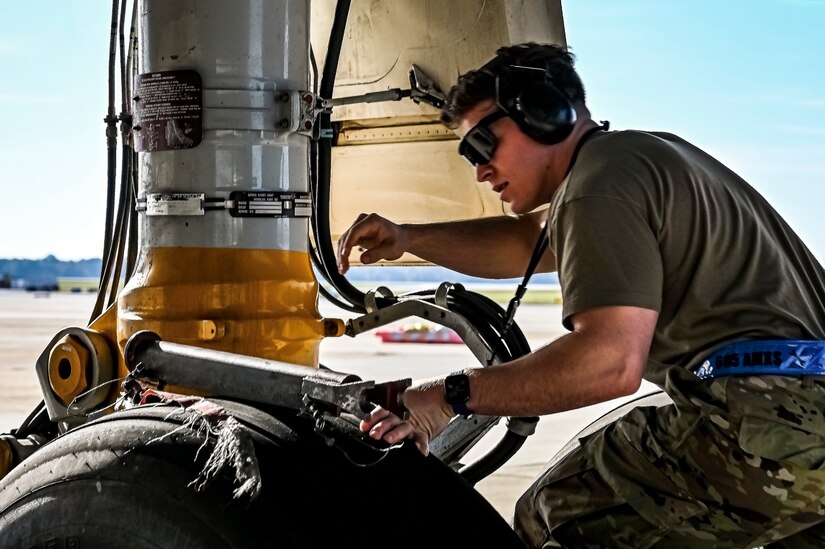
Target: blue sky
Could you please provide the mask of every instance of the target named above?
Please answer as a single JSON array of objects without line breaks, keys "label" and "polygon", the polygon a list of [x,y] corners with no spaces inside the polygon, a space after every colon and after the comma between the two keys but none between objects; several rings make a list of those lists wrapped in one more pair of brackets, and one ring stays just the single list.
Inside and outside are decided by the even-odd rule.
[{"label": "blue sky", "polygon": [[[669,131],[679,134],[722,160],[762,192],[797,230],[819,258],[825,262],[825,229],[820,211],[825,209],[825,45],[825,0],[580,0],[563,2],[567,38],[586,86],[590,108],[596,119],[610,119],[613,129],[632,128]],[[68,260],[100,256],[105,198],[105,144],[103,119],[107,107],[106,72],[110,5],[109,0],[0,0],[0,257],[41,258],[49,254]]]}]

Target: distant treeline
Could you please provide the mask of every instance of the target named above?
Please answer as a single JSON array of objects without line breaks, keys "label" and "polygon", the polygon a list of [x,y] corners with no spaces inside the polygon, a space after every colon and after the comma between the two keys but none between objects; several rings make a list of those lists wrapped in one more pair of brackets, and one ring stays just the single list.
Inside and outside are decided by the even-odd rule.
[{"label": "distant treeline", "polygon": [[99,277],[101,266],[101,259],[88,259],[73,261],[65,261],[57,259],[52,254],[42,259],[37,260],[27,259],[0,259],[0,286],[11,287],[49,287],[57,284],[58,277]]},{"label": "distant treeline", "polygon": [[[99,277],[102,261],[96,258],[73,261],[64,261],[50,255],[45,258],[37,260],[25,259],[0,259],[0,287],[44,287],[56,285],[58,278],[87,277]],[[497,282],[508,283],[519,282],[519,278],[496,281],[464,275],[442,267],[430,266],[355,266],[347,274],[347,278],[352,281],[436,282],[448,281],[458,283],[486,283]],[[556,284],[558,280],[555,274],[536,274],[530,279],[533,284]]]}]

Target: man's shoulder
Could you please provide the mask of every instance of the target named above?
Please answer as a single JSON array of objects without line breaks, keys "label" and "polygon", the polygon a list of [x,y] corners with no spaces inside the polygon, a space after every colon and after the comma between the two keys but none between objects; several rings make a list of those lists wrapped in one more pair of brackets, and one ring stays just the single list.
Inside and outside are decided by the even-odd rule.
[{"label": "man's shoulder", "polygon": [[637,152],[642,152],[673,147],[690,146],[688,142],[675,134],[667,132],[632,129],[602,132],[593,137],[591,150],[603,153],[614,150],[623,151],[629,150]]},{"label": "man's shoulder", "polygon": [[601,132],[595,134],[581,150],[560,201],[567,202],[585,197],[619,197],[636,201],[647,195],[657,184],[663,173],[682,165],[685,161],[685,151],[692,146],[676,135],[664,132],[629,129],[617,131]]},{"label": "man's shoulder", "polygon": [[628,129],[616,131],[598,132],[581,150],[578,176],[627,175],[638,172],[647,172],[654,166],[677,164],[684,162],[686,157],[698,151],[696,147],[677,135],[668,132]]}]

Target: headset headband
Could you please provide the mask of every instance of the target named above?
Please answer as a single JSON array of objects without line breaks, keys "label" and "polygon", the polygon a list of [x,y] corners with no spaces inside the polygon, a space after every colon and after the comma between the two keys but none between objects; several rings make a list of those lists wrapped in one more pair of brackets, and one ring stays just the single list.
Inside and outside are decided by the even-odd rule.
[{"label": "headset headband", "polygon": [[535,46],[524,46],[524,53],[511,61],[497,56],[478,70],[495,78],[496,102],[501,110],[507,113],[519,126],[522,131],[536,141],[546,144],[555,144],[561,142],[571,133],[576,121],[575,109],[569,97],[557,86],[547,67],[538,67],[529,65],[531,53],[539,49]]}]

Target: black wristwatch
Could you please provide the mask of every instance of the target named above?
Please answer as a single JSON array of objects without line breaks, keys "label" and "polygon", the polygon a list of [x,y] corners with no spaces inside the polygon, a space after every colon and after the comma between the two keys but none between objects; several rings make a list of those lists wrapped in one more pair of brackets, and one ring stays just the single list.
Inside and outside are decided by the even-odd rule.
[{"label": "black wristwatch", "polygon": [[454,372],[447,376],[444,383],[445,397],[445,401],[452,406],[453,411],[456,415],[469,416],[473,413],[467,405],[470,398],[470,390],[469,377],[462,371]]}]

